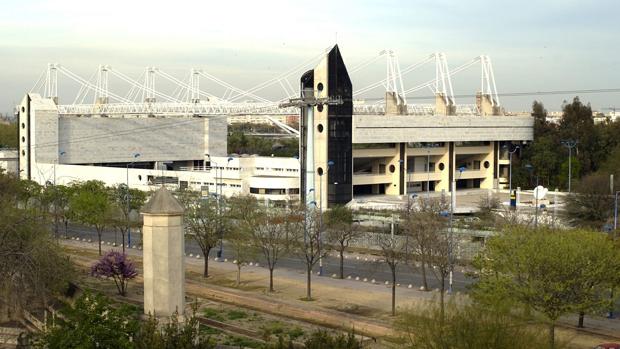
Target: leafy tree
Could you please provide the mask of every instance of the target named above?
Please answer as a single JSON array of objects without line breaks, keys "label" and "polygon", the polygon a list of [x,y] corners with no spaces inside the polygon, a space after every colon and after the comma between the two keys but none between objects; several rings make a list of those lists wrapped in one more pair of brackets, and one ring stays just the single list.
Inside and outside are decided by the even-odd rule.
[{"label": "leafy tree", "polygon": [[577,184],[575,191],[565,198],[565,215],[568,221],[576,226],[583,227],[588,227],[596,230],[600,230],[604,224],[610,220],[613,214],[614,200],[610,192],[609,178],[605,175],[592,174],[586,177]]},{"label": "leafy tree", "polygon": [[222,236],[225,228],[225,220],[218,206],[223,204],[217,198],[209,197],[201,198],[198,193],[186,191],[181,195],[180,200],[185,207],[185,222],[188,232],[197,243],[202,251],[204,258],[204,270],[203,275],[205,278],[209,276],[208,271],[208,257],[211,250],[217,246],[218,242]]},{"label": "leafy tree", "polygon": [[262,254],[266,261],[269,272],[269,291],[274,293],[273,278],[273,272],[278,262],[289,250],[289,242],[291,237],[287,229],[286,223],[288,218],[286,214],[266,208],[262,208],[257,214],[253,216],[251,227],[252,241],[254,245]]},{"label": "leafy tree", "polygon": [[[0,199],[0,320],[4,317],[11,319],[20,314],[22,309],[34,310],[41,306],[45,307],[53,296],[61,292],[66,286],[73,274],[73,269],[72,265],[62,252],[59,245],[52,240],[48,232],[47,221],[31,210],[20,209]],[[4,175],[0,174],[0,185],[4,189],[19,187],[5,182]],[[0,192],[0,197],[13,196],[8,193]],[[9,179],[17,180],[13,176]]]},{"label": "leafy tree", "polygon": [[514,303],[535,311],[546,318],[549,330],[549,344],[552,349],[555,344],[555,325],[559,317],[569,313],[593,311],[609,304],[606,290],[619,283],[617,271],[620,266],[612,243],[605,235],[581,230],[563,231],[555,231],[544,228],[535,230],[521,227],[512,227],[499,235],[490,239],[485,250],[474,260],[474,266],[477,270],[479,278],[473,289],[473,298],[484,304],[497,304],[499,300]]},{"label": "leafy tree", "polygon": [[109,299],[99,294],[94,294],[86,292],[75,301],[74,306],[66,306],[61,312],[62,316],[55,317],[42,335],[38,343],[40,348],[134,348],[132,337],[139,327],[139,322],[135,319],[135,315],[131,308],[125,305],[117,306],[111,303]]},{"label": "leafy tree", "polygon": [[101,240],[103,231],[110,221],[111,210],[111,206],[108,192],[103,182],[92,180],[82,183],[75,183],[75,193],[70,198],[69,203],[71,214],[77,221],[95,228],[98,236],[98,247],[99,255],[101,255]]},{"label": "leafy tree", "polygon": [[[571,103],[565,103],[563,107],[563,115],[558,128],[559,135],[561,140],[574,140],[578,142],[577,147],[574,151],[582,167],[581,171],[579,175],[596,170],[597,163],[601,160],[596,157],[598,153],[598,145],[597,140],[599,137],[597,130],[594,126],[594,122],[591,108],[589,104],[585,105],[580,101],[579,97],[575,97]],[[565,148],[563,154],[568,155],[568,150]]]},{"label": "leafy tree", "polygon": [[13,148],[13,149],[18,147],[18,130],[16,122],[7,123],[0,121],[0,149],[5,148]]},{"label": "leafy tree", "polygon": [[362,349],[362,343],[356,339],[354,334],[352,331],[346,335],[342,334],[333,334],[325,330],[317,330],[311,334],[311,335],[304,343],[306,349],[324,349],[328,348],[333,349]]},{"label": "leafy tree", "polygon": [[510,348],[517,349],[544,348],[546,344],[540,333],[540,329],[531,325],[527,318],[523,318],[511,313],[502,307],[482,305],[476,303],[460,305],[452,302],[447,305],[444,316],[440,307],[434,304],[422,309],[412,309],[402,312],[395,324],[397,329],[403,334],[400,347],[425,349],[446,348],[463,349],[476,348],[497,349]]},{"label": "leafy tree", "polygon": [[134,341],[136,349],[165,349],[169,348],[182,349],[212,349],[216,348],[214,341],[207,335],[201,334],[198,320],[195,315],[197,310],[194,307],[194,312],[189,316],[185,322],[181,322],[178,316],[174,314],[162,325],[157,318],[150,316],[146,321],[142,322]]},{"label": "leafy tree", "polygon": [[122,296],[126,295],[128,281],[136,277],[138,274],[133,263],[129,260],[125,254],[115,251],[108,251],[104,256],[91,267],[91,275],[96,277],[111,278],[114,280],[118,293]]},{"label": "leafy tree", "polygon": [[345,251],[349,246],[350,242],[360,235],[360,230],[356,228],[353,223],[353,211],[345,206],[335,206],[325,213],[327,239],[334,247],[339,254],[340,261],[339,266],[339,275],[340,279],[344,279],[344,255]]},{"label": "leafy tree", "polygon": [[122,251],[125,252],[125,237],[126,235],[132,227],[138,227],[140,223],[132,220],[131,213],[133,211],[138,211],[144,204],[146,200],[146,193],[137,189],[128,189],[124,183],[110,188],[110,195],[112,202],[112,208],[111,206],[112,215],[111,224],[121,233],[122,243]]}]

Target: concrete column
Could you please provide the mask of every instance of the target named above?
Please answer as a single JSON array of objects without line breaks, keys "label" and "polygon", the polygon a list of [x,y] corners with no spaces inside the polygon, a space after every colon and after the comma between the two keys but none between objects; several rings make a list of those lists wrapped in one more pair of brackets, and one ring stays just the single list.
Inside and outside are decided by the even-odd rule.
[{"label": "concrete column", "polygon": [[180,203],[162,186],[142,209],[144,219],[143,232],[144,307],[144,313],[160,317],[169,317],[177,312],[179,317],[183,318],[185,306],[185,277],[183,216],[184,210]]},{"label": "concrete column", "polygon": [[445,98],[445,97],[443,93],[437,93],[436,96],[436,114],[439,115],[456,115],[456,107],[453,102],[453,101],[449,99],[447,104]]},{"label": "concrete column", "polygon": [[385,115],[406,115],[406,107],[403,100],[401,96],[398,95],[394,92],[386,92],[385,99],[386,106],[385,107]]},{"label": "concrete column", "polygon": [[481,115],[483,116],[492,115],[501,115],[501,108],[498,106],[493,106],[492,99],[491,95],[478,92],[476,96],[476,103]]}]

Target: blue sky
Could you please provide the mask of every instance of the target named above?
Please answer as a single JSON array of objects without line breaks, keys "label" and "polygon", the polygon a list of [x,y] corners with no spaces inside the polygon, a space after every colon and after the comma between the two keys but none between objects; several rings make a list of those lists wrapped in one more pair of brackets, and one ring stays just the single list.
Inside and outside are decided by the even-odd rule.
[{"label": "blue sky", "polygon": [[[396,50],[402,68],[439,51],[446,53],[450,67],[455,67],[483,53],[492,57],[499,92],[620,88],[620,2],[616,0],[586,1],[563,0],[517,1],[311,1],[196,1],[110,0],[103,2],[68,0],[42,1],[4,1],[0,15],[0,112],[8,112],[34,84],[48,62],[58,62],[84,77],[90,76],[99,64],[109,64],[128,75],[138,77],[145,66],[154,65],[182,79],[192,67],[199,67],[241,88],[250,88],[318,54],[337,40],[347,64],[351,67],[372,57],[385,48]],[[556,95],[540,97],[504,98],[500,101],[508,110],[529,110],[533,98],[541,99],[549,110],[557,110],[567,96]],[[479,66],[454,76],[455,94],[474,94],[479,88]],[[382,79],[385,73],[384,60],[353,75],[354,89]],[[582,95],[582,100],[591,102],[595,108],[620,106],[620,93]],[[404,77],[405,88],[433,78],[433,66],[428,66]],[[60,83],[61,101],[73,100],[75,87],[67,83]],[[284,91],[275,89],[261,91],[266,98],[279,98]],[[112,84],[111,88],[123,95],[126,87]],[[382,96],[382,90],[374,90],[374,96]],[[468,100],[456,101],[460,103],[474,103]]]}]

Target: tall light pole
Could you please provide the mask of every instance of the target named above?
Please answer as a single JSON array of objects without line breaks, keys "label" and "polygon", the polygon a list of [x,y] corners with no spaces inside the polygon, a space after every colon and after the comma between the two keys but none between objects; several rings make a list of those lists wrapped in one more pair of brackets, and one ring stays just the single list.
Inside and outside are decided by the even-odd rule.
[{"label": "tall light pole", "polygon": [[[448,291],[451,295],[452,291],[453,281],[453,222],[454,206],[456,202],[456,192],[455,194],[456,186],[456,180],[457,179],[453,178],[451,192],[451,200],[449,220],[450,229],[449,246],[449,255],[448,257],[450,266],[449,277],[449,287]],[[467,169],[463,166],[458,169],[459,171],[459,180],[462,173]]]},{"label": "tall light pole", "polygon": [[507,143],[505,146],[504,144],[504,148],[508,150],[509,156],[509,195],[512,195],[512,157],[515,152],[519,149],[519,145],[515,146],[513,150],[510,150],[512,144],[508,145]]},{"label": "tall light pole", "polygon": [[[537,229],[538,221],[538,206],[539,206],[538,202],[538,198],[539,194],[538,191],[539,181],[539,177],[537,173],[536,176],[536,186],[533,191],[533,193],[535,200],[535,220],[534,225],[535,229]],[[531,176],[534,170],[534,166],[530,164],[525,165],[525,166],[530,173],[530,177]]]},{"label": "tall light pole", "polygon": [[[134,153],[133,155],[134,161],[131,162],[126,165],[126,205],[127,213],[126,220],[128,236],[128,246],[132,245],[131,244],[131,230],[130,221],[129,217],[131,208],[130,207],[130,197],[129,176],[129,172],[128,170],[130,165],[132,165],[138,160],[134,160],[137,159],[142,154],[138,153]],[[123,253],[125,252],[125,248],[124,241],[123,242],[123,249],[122,247]]]},{"label": "tall light pole", "polygon": [[[327,163],[327,170],[323,173],[324,172],[319,173],[319,190],[320,194],[319,209],[319,247],[319,276],[323,276],[323,269],[322,250],[321,252],[322,246],[322,241],[323,219],[323,215],[322,204],[323,200],[322,181],[323,183],[322,177],[324,174],[328,174],[330,167],[334,165],[334,163],[331,159]],[[329,180],[329,175],[328,178]]]},{"label": "tall light pole", "polygon": [[569,152],[569,159],[568,180],[568,193],[571,193],[571,188],[572,168],[572,149],[575,148],[578,143],[578,141],[574,140],[565,140],[561,141],[561,144],[568,148]]},{"label": "tall light pole", "polygon": [[[54,215],[55,227],[55,231],[54,231],[56,239],[58,239],[58,217],[57,206],[58,196],[56,182],[56,166],[58,162],[58,159],[54,160],[53,170],[54,182],[53,182],[54,204]],[[59,158],[67,153],[64,151],[60,151],[58,157]]]},{"label": "tall light pole", "polygon": [[[221,205],[221,197],[223,193],[223,168],[219,166],[216,162],[212,161],[209,153],[204,155],[209,158],[210,167],[212,168],[211,163],[215,164],[216,168],[215,174],[216,194],[217,201],[218,223],[218,227],[220,238],[220,245],[218,250],[217,255],[218,260],[222,261],[223,249],[223,234]],[[218,167],[220,171],[220,183],[218,183],[218,178],[217,173]],[[231,157],[227,157],[227,165],[234,159]],[[209,258],[206,255],[205,258]],[[219,195],[218,192],[218,187],[219,189]]]},{"label": "tall light pole", "polygon": [[620,191],[616,191],[615,196],[614,215],[614,238],[616,233],[618,226],[618,197],[620,193]]}]

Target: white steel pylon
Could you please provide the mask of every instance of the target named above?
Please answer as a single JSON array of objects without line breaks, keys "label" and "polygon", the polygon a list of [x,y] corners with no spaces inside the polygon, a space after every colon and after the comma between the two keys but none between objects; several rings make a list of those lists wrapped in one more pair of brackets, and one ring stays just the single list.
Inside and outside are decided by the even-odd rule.
[{"label": "white steel pylon", "polygon": [[58,93],[58,63],[48,63],[48,68],[46,73],[45,88],[44,92],[45,98],[51,98],[57,101]]},{"label": "white steel pylon", "polygon": [[190,102],[193,103],[199,103],[200,101],[200,71],[196,69],[192,68],[191,70],[190,79]]},{"label": "white steel pylon", "polygon": [[98,71],[95,91],[94,95],[94,99],[95,103],[107,103],[109,99],[108,78],[108,72],[110,68],[108,65],[100,65]]},{"label": "white steel pylon", "polygon": [[481,93],[484,95],[490,95],[491,99],[492,106],[496,107],[500,105],[495,82],[493,69],[490,57],[486,55],[480,55],[481,69]]},{"label": "white steel pylon", "polygon": [[434,54],[435,59],[435,63],[436,73],[434,85],[435,88],[434,93],[442,96],[446,105],[452,105],[456,104],[454,96],[450,73],[448,66],[446,57],[445,53],[438,52]]},{"label": "white steel pylon", "polygon": [[155,102],[155,96],[154,98],[155,88],[155,79],[156,67],[147,67],[145,73],[144,85],[143,94],[143,100],[147,102]]},{"label": "white steel pylon", "polygon": [[387,61],[386,70],[386,80],[385,87],[387,92],[393,92],[403,100],[403,104],[407,105],[404,93],[404,87],[402,79],[402,76],[397,56],[396,55],[393,50],[385,50],[380,53],[382,54],[386,54]]}]

